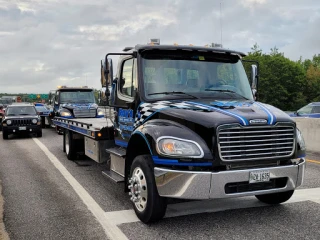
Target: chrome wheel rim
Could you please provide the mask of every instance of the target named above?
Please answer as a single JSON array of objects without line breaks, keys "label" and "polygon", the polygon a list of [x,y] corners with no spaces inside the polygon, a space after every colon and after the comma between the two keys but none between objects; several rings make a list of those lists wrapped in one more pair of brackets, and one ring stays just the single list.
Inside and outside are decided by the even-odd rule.
[{"label": "chrome wheel rim", "polygon": [[131,178],[129,180],[129,185],[128,187],[130,191],[129,194],[131,196],[130,200],[135,204],[136,209],[140,212],[144,211],[147,205],[148,196],[148,192],[146,179],[144,173],[140,167],[136,167],[133,171]]}]

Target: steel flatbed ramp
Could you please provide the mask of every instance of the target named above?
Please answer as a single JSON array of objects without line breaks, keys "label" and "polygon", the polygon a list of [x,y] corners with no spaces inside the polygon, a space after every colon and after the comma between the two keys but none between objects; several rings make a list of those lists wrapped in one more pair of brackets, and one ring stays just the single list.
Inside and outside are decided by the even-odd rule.
[{"label": "steel flatbed ramp", "polygon": [[75,132],[85,135],[92,138],[97,138],[97,133],[99,132],[103,135],[99,136],[99,139],[102,139],[110,134],[108,134],[108,129],[110,129],[113,125],[112,121],[110,119],[106,118],[85,118],[69,119],[58,117],[53,118],[53,123],[57,126],[74,131]]}]

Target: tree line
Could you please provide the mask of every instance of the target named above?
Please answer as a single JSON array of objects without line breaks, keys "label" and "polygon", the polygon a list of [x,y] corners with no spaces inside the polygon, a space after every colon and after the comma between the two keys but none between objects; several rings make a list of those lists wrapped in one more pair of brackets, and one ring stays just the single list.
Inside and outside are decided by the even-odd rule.
[{"label": "tree line", "polygon": [[243,60],[254,60],[259,62],[259,84],[258,91],[259,101],[275,106],[286,111],[294,111],[311,102],[320,102],[320,54],[314,55],[312,59],[306,59],[304,60],[300,57],[299,61],[294,61],[287,58],[275,47],[270,50],[270,53],[263,53],[259,46],[255,44],[247,56]]}]

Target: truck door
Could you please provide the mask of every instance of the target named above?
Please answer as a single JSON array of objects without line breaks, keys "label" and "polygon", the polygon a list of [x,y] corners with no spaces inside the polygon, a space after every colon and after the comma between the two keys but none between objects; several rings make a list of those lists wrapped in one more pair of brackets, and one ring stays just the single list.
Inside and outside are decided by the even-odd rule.
[{"label": "truck door", "polygon": [[134,129],[135,111],[137,104],[134,102],[137,89],[137,72],[136,59],[130,56],[122,61],[120,73],[118,74],[117,87],[116,91],[117,91],[115,102],[117,115],[116,119],[115,130],[115,141],[116,145],[123,147],[127,147],[128,142],[132,133]]}]

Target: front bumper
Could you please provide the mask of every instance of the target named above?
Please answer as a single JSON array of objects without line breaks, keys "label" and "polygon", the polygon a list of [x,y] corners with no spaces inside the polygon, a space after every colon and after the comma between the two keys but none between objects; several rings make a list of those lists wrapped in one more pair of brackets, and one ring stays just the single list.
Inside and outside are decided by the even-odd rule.
[{"label": "front bumper", "polygon": [[41,130],[41,125],[31,125],[27,126],[9,126],[3,127],[3,131],[4,130],[8,132],[8,134],[19,133],[33,133],[40,132]]},{"label": "front bumper", "polygon": [[[204,199],[225,198],[247,196],[280,192],[292,190],[300,186],[303,182],[305,167],[306,162],[304,158],[301,158],[298,164],[294,165],[263,168],[242,170],[235,170],[216,172],[179,171],[155,167],[154,170],[155,180],[159,195],[163,197],[179,198],[184,199]],[[270,188],[239,192],[231,193],[227,193],[226,186],[232,183],[242,183],[246,182],[249,183],[249,172],[255,171],[259,171],[264,170],[270,171],[270,180],[287,178],[286,184],[282,187],[269,189]]]}]

